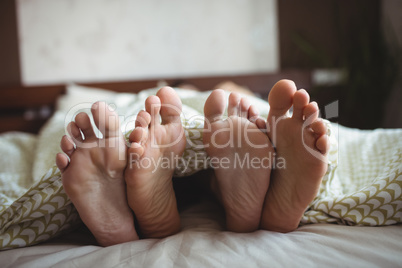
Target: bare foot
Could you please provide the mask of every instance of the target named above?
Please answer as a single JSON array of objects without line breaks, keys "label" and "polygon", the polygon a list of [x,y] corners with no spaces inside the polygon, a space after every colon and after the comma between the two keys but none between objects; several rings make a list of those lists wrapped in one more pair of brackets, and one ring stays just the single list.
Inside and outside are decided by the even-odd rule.
[{"label": "bare foot", "polygon": [[223,121],[223,116],[226,106],[225,94],[223,90],[214,90],[206,101],[204,109],[205,119],[203,138],[207,153],[211,160],[211,164],[215,171],[215,176],[212,180],[211,187],[224,207],[226,214],[226,226],[229,231],[242,232],[251,232],[257,230],[260,224],[261,214],[265,196],[269,185],[271,165],[273,157],[273,148],[266,134],[262,132],[255,122],[258,112],[245,98],[241,98],[237,93],[232,93],[229,98],[228,118]]},{"label": "bare foot", "polygon": [[[268,136],[276,148],[276,157],[284,160],[285,167],[272,169],[271,182],[264,205],[261,223],[263,229],[282,232],[292,231],[298,227],[300,220],[308,205],[315,197],[318,192],[322,178],[327,170],[326,158],[329,142],[326,133],[327,129],[322,120],[318,118],[318,105],[314,102],[309,103],[309,94],[304,90],[296,91],[296,86],[291,80],[281,80],[274,86],[269,95],[268,99],[270,107],[267,123]],[[291,118],[286,114],[293,104],[293,114]]]},{"label": "bare foot", "polygon": [[142,111],[137,115],[136,126],[129,138],[132,143],[128,151],[129,155],[129,162],[125,174],[125,178],[127,185],[127,193],[129,205],[134,212],[143,236],[148,238],[152,237],[157,238],[165,237],[177,233],[180,229],[180,221],[175,194],[173,189],[172,178],[176,162],[183,153],[186,143],[185,137],[180,118],[181,108],[181,103],[180,99],[174,90],[168,87],[164,87],[158,91],[157,96],[150,96],[146,101],[146,111]]},{"label": "bare foot", "polygon": [[[75,122],[71,122],[68,126],[68,130],[71,137],[64,136],[61,141],[61,148],[65,154],[59,153],[56,157],[56,163],[62,174],[62,183],[67,194],[78,211],[82,220],[92,233],[100,245],[107,246],[139,239],[134,226],[133,214],[127,203],[124,176],[124,170],[126,166],[126,145],[122,134],[119,128],[119,120],[117,114],[110,110],[104,102],[93,104],[92,109],[95,124],[103,134],[104,139],[98,139],[95,135],[87,114],[81,113],[76,116]],[[82,131],[84,139],[80,136]]]}]

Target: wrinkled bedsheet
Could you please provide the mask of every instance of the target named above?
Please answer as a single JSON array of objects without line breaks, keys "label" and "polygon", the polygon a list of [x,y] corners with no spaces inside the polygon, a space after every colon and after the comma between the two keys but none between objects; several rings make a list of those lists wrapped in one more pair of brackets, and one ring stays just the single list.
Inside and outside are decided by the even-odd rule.
[{"label": "wrinkled bedsheet", "polygon": [[191,267],[402,267],[402,225],[383,226],[379,227],[353,226],[330,224],[311,224],[302,226],[295,231],[287,234],[265,231],[259,231],[248,234],[240,234],[223,231],[224,219],[221,212],[215,204],[204,201],[186,210],[181,213],[183,231],[177,234],[164,239],[147,239],[106,247],[97,246],[94,239],[89,232],[80,229],[72,233],[38,245],[0,252],[0,262],[2,267],[18,267],[22,268],[41,267]]}]

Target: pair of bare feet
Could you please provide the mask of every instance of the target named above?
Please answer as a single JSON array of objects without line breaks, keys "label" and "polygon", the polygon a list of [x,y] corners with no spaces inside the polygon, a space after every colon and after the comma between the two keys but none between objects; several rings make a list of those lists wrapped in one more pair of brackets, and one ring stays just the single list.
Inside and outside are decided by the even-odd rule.
[{"label": "pair of bare feet", "polygon": [[[269,95],[270,112],[266,121],[259,117],[257,110],[247,100],[234,93],[229,96],[228,119],[223,119],[226,103],[224,91],[214,90],[205,103],[205,124],[203,137],[206,151],[214,168],[214,175],[211,180],[211,188],[225,209],[227,230],[238,232],[251,232],[260,228],[273,231],[288,232],[296,229],[306,208],[316,195],[326,168],[325,156],[328,149],[325,124],[318,118],[318,107],[314,102],[310,103],[308,93],[303,90],[297,91],[293,81],[282,80],[275,85]],[[104,136],[100,139],[96,137],[90,123],[89,117],[83,113],[77,115],[75,121],[68,125],[69,136],[64,136],[61,141],[61,148],[64,153],[56,155],[56,163],[61,172],[65,191],[77,209],[83,221],[101,245],[106,246],[138,239],[137,230],[145,237],[165,237],[180,231],[180,220],[172,183],[175,159],[181,156],[185,148],[186,142],[180,118],[181,101],[173,89],[166,87],[158,91],[157,95],[149,97],[145,104],[146,109],[138,114],[135,127],[129,138],[131,144],[128,148],[119,127],[118,116],[104,103],[95,103],[92,108],[94,122]],[[283,159],[282,167],[275,167],[275,159]],[[293,105],[293,117],[286,114]],[[306,146],[318,154],[321,158],[306,150]],[[134,214],[140,230],[134,228]]]}]

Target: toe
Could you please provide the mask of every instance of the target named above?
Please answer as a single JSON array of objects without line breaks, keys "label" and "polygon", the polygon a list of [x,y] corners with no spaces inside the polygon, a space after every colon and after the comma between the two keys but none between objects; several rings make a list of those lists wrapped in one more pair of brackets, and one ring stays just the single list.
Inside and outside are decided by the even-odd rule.
[{"label": "toe", "polygon": [[181,123],[180,117],[182,110],[182,104],[180,98],[174,89],[170,87],[163,87],[157,92],[157,96],[159,97],[161,104],[160,114],[162,119],[162,124],[177,123]]},{"label": "toe", "polygon": [[327,135],[323,135],[319,137],[316,142],[316,148],[324,155],[326,155],[329,149],[329,139]]},{"label": "toe", "polygon": [[144,111],[140,111],[137,116],[135,123],[135,129],[130,133],[129,140],[131,142],[143,144],[146,142],[148,135],[148,129],[151,122],[151,116],[148,112]]},{"label": "toe", "polygon": [[251,105],[248,111],[248,120],[253,123],[255,123],[260,130],[265,131],[266,129],[266,123],[264,119],[260,117],[258,109],[253,105]]},{"label": "toe", "polygon": [[75,147],[74,149],[74,144],[72,140],[66,135],[64,135],[61,140],[60,145],[60,146],[62,150],[67,156],[71,158],[72,152],[73,154]]},{"label": "toe", "polygon": [[266,126],[266,121],[261,118],[258,118],[255,122],[255,123],[259,129],[263,131],[264,132],[265,132],[267,127]]},{"label": "toe", "polygon": [[77,125],[84,135],[84,139],[88,139],[96,137],[88,115],[86,113],[82,112],[83,113],[79,113],[75,118],[76,125]]},{"label": "toe", "polygon": [[293,103],[293,97],[296,91],[296,86],[294,82],[290,80],[281,80],[274,85],[269,94],[268,100],[270,107],[268,118],[269,123],[270,122],[278,118],[286,115],[288,111],[291,107]]},{"label": "toe", "polygon": [[155,125],[156,124],[160,124],[161,122],[160,112],[161,108],[161,102],[158,96],[150,96],[146,99],[145,104],[146,112],[150,114],[151,124]]},{"label": "toe", "polygon": [[249,100],[246,98],[241,98],[239,108],[240,106],[240,111],[239,115],[244,118],[249,118],[248,115],[251,104]]},{"label": "toe", "polygon": [[96,125],[99,130],[105,138],[113,137],[117,137],[121,135],[120,128],[119,119],[117,113],[110,108],[105,102],[96,102],[92,107],[91,111]]},{"label": "toe", "polygon": [[311,124],[311,128],[314,132],[316,135],[320,136],[326,134],[327,130],[327,127],[323,121],[324,120],[319,119],[317,120]]},{"label": "toe", "polygon": [[147,130],[141,127],[137,127],[130,133],[129,140],[131,142],[136,143],[140,143],[142,144],[145,140],[146,142],[147,134]]},{"label": "toe", "polygon": [[318,106],[316,102],[310,102],[303,110],[303,115],[306,121],[310,122],[310,124],[316,121],[318,117],[319,113],[319,111]]},{"label": "toe", "polygon": [[61,153],[58,153],[56,156],[56,165],[62,173],[64,172],[67,167],[69,163],[69,161],[66,155]]},{"label": "toe", "polygon": [[138,161],[144,153],[144,147],[142,146],[138,143],[133,142],[128,149],[128,155],[129,167],[131,167],[131,164],[134,162]]},{"label": "toe", "polygon": [[70,122],[67,127],[67,131],[72,139],[76,144],[82,141],[82,135],[80,130],[76,124],[75,122]]},{"label": "toe", "polygon": [[151,116],[148,112],[144,111],[140,111],[137,116],[136,119],[135,123],[135,127],[149,128],[148,127],[151,121]]},{"label": "toe", "polygon": [[204,114],[206,122],[212,123],[219,120],[223,120],[222,119],[226,106],[226,100],[225,93],[224,91],[220,89],[215,89],[210,95],[207,99],[204,106]]},{"label": "toe", "polygon": [[239,94],[235,93],[231,93],[229,97],[228,110],[228,116],[236,116],[240,115],[240,106],[241,98]]},{"label": "toe", "polygon": [[300,90],[299,90],[294,94],[293,101],[293,113],[292,118],[298,119],[299,120],[303,120],[303,111],[305,107],[309,104],[309,99],[310,99],[309,95],[306,90],[302,89]]},{"label": "toe", "polygon": [[248,110],[248,117],[247,117],[251,122],[255,122],[256,120],[259,116],[259,112],[257,108],[253,105],[250,105],[249,109]]}]

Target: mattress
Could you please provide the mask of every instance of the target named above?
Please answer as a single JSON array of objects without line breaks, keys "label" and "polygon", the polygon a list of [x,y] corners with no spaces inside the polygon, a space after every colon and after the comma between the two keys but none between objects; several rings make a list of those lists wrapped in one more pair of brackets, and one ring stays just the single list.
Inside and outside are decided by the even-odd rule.
[{"label": "mattress", "polygon": [[58,238],[38,245],[0,252],[0,263],[5,267],[142,267],[303,267],[402,267],[402,225],[396,225],[381,227],[367,227],[347,226],[331,224],[314,224],[302,226],[293,232],[285,234],[267,231],[259,231],[251,233],[241,234],[223,231],[223,219],[219,206],[209,200],[205,200],[192,206],[181,213],[183,231],[177,234],[164,239],[147,239],[106,247],[96,246],[94,239],[88,231],[82,228]]}]

